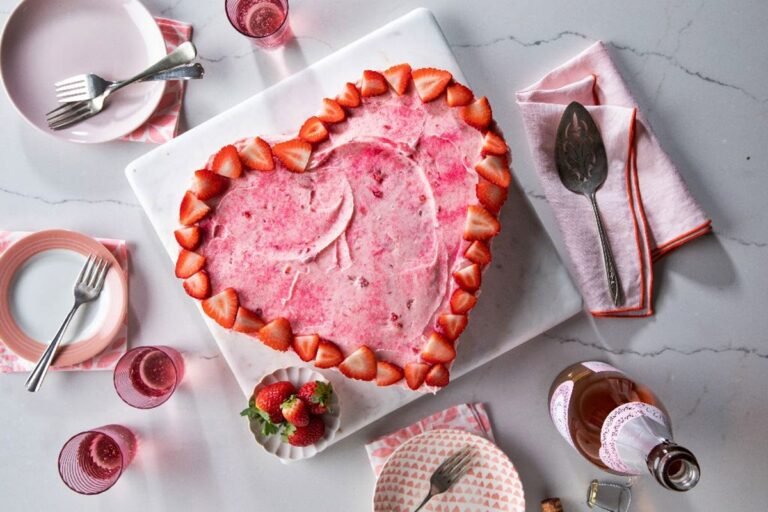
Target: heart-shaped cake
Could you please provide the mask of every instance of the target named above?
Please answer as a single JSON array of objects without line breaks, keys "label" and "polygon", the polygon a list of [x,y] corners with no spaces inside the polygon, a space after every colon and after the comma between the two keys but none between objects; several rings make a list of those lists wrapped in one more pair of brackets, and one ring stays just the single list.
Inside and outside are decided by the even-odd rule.
[{"label": "heart-shaped cake", "polygon": [[294,139],[253,138],[240,140],[219,150],[195,176],[180,205],[180,228],[174,233],[182,248],[175,269],[189,295],[202,301],[203,311],[223,327],[254,336],[276,351],[294,350],[300,358],[322,368],[337,367],[348,378],[376,381],[381,387],[404,380],[411,389],[447,386],[457,341],[476,302],[483,268],[491,261],[489,242],[501,229],[496,217],[506,197],[509,184],[508,147],[494,125],[488,100],[453,80],[450,72],[430,68],[416,69],[402,63],[383,72],[366,70],[358,84],[348,83],[336,99],[324,99],[321,113],[306,120]]}]

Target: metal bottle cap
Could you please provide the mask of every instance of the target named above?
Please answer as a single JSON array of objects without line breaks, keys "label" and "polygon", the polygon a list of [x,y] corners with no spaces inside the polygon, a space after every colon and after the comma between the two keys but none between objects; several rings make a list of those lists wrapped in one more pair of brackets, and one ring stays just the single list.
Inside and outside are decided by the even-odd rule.
[{"label": "metal bottle cap", "polygon": [[587,503],[590,508],[597,508],[611,512],[628,512],[631,501],[631,491],[629,487],[624,485],[606,482],[601,482],[597,480],[593,480],[590,484],[587,496]]}]

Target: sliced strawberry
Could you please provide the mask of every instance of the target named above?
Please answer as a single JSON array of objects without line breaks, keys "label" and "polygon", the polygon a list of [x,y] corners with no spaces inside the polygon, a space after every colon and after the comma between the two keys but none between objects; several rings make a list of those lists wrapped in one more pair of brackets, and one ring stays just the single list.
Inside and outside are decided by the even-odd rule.
[{"label": "sliced strawberry", "polygon": [[318,347],[314,365],[319,368],[329,368],[337,366],[344,360],[343,354],[337,345],[332,342],[324,340],[321,340]]},{"label": "sliced strawberry", "polygon": [[197,222],[206,216],[211,210],[209,206],[201,200],[196,197],[191,191],[187,191],[181,201],[179,218],[182,225],[188,226]]},{"label": "sliced strawberry", "polygon": [[487,128],[492,119],[492,113],[490,105],[486,97],[482,97],[461,108],[459,113],[461,118],[468,124],[476,129],[483,130]]},{"label": "sliced strawberry", "polygon": [[487,244],[481,241],[477,240],[471,243],[464,253],[464,257],[469,260],[480,265],[485,265],[491,262],[491,253]]},{"label": "sliced strawberry", "polygon": [[341,373],[350,378],[360,380],[369,381],[375,379],[377,374],[377,362],[374,352],[366,346],[362,346],[348,356],[347,356],[339,366]]},{"label": "sliced strawberry", "polygon": [[421,357],[425,362],[432,363],[446,363],[452,361],[456,356],[456,351],[452,342],[442,335],[433,331],[430,335],[427,342],[421,352]]},{"label": "sliced strawberry", "polygon": [[475,295],[460,288],[457,288],[453,293],[450,300],[451,310],[454,314],[465,314],[475,306],[477,299]]},{"label": "sliced strawberry", "polygon": [[312,143],[320,142],[328,138],[328,132],[324,124],[318,117],[313,116],[308,118],[302,126],[299,133],[299,138],[307,142]]},{"label": "sliced strawberry", "polygon": [[248,334],[253,334],[258,332],[265,324],[264,320],[256,313],[240,306],[237,311],[236,319],[232,328],[235,331]]},{"label": "sliced strawberry", "polygon": [[452,75],[448,71],[431,68],[422,68],[412,71],[413,81],[418,94],[423,102],[428,102],[433,100],[440,96],[452,79]]},{"label": "sliced strawberry", "polygon": [[288,140],[274,145],[273,150],[274,154],[289,171],[300,173],[304,172],[308,163],[312,150],[311,144],[298,139]]},{"label": "sliced strawberry", "polygon": [[438,317],[438,323],[442,329],[445,336],[448,340],[453,341],[457,339],[466,327],[468,323],[468,319],[465,315],[447,314],[443,314]]},{"label": "sliced strawberry", "polygon": [[378,386],[382,387],[391,385],[398,382],[403,379],[404,373],[400,367],[391,363],[383,361],[378,361],[377,365],[376,382]]},{"label": "sliced strawberry", "polygon": [[425,363],[407,363],[404,370],[406,382],[410,389],[415,390],[419,388],[423,383],[427,374],[430,369],[430,365]]},{"label": "sliced strawberry", "polygon": [[479,175],[498,186],[505,188],[509,187],[511,180],[511,174],[507,163],[506,158],[492,155],[488,155],[480,162],[476,164],[475,169]]},{"label": "sliced strawberry", "polygon": [[490,212],[496,214],[498,213],[505,202],[506,201],[508,192],[506,188],[503,188],[481,177],[476,186],[476,195],[480,203]]},{"label": "sliced strawberry", "polygon": [[206,170],[199,170],[194,173],[193,183],[190,190],[201,200],[206,200],[217,196],[224,192],[228,186],[229,182],[227,178],[212,171]]},{"label": "sliced strawberry", "polygon": [[499,135],[489,130],[485,135],[483,142],[482,151],[483,155],[488,154],[503,156],[507,154],[509,149],[504,139]]},{"label": "sliced strawberry", "polygon": [[448,369],[442,364],[437,364],[430,369],[425,378],[425,383],[430,386],[437,387],[444,387],[449,383],[450,379],[450,375]]},{"label": "sliced strawberry", "polygon": [[480,240],[488,240],[500,232],[500,225],[497,219],[490,213],[481,206],[477,205],[469,205],[464,230],[464,239],[469,241]]},{"label": "sliced strawberry", "polygon": [[178,256],[175,268],[175,275],[179,278],[186,279],[199,271],[204,267],[206,259],[205,257],[194,252],[182,248]]},{"label": "sliced strawberry", "polygon": [[258,136],[246,143],[239,153],[240,159],[247,168],[260,171],[273,171],[275,166],[271,148],[269,144]]},{"label": "sliced strawberry", "polygon": [[311,335],[298,335],[293,338],[293,349],[303,361],[310,361],[315,359],[320,342],[320,338],[316,333]]},{"label": "sliced strawberry", "polygon": [[344,107],[353,108],[359,107],[361,103],[361,98],[360,93],[355,84],[349,82],[345,84],[344,91],[335,98],[338,104]]},{"label": "sliced strawberry", "polygon": [[386,79],[398,95],[403,95],[407,90],[411,77],[411,68],[409,64],[406,63],[393,66],[384,71],[383,74]]},{"label": "sliced strawberry", "polygon": [[174,233],[175,239],[182,248],[189,250],[194,250],[199,246],[201,239],[201,233],[198,226],[190,226],[177,229]]},{"label": "sliced strawberry", "polygon": [[207,299],[202,302],[202,307],[205,313],[223,327],[230,328],[234,325],[238,309],[238,298],[237,294],[233,288],[226,288],[226,289]]},{"label": "sliced strawberry", "polygon": [[275,350],[284,351],[291,347],[293,339],[292,329],[289,321],[283,317],[278,317],[273,320],[260,329],[258,333],[259,339],[266,345]]},{"label": "sliced strawberry", "polygon": [[447,87],[446,94],[446,98],[448,105],[452,107],[465,106],[472,102],[474,98],[473,92],[467,87],[459,83],[453,83]]},{"label": "sliced strawberry", "polygon": [[369,97],[383,94],[388,91],[388,86],[385,77],[380,73],[375,71],[365,70],[363,74],[361,90],[362,97]]},{"label": "sliced strawberry", "polygon": [[342,107],[335,100],[324,98],[323,101],[323,106],[321,111],[318,115],[319,120],[325,123],[335,123],[345,120],[346,115]]},{"label": "sliced strawberry", "polygon": [[472,264],[454,272],[453,273],[453,277],[459,286],[466,291],[473,292],[480,288],[481,280],[481,269],[479,264]]},{"label": "sliced strawberry", "polygon": [[232,179],[237,178],[242,174],[242,166],[238,152],[235,146],[231,145],[227,145],[219,150],[219,151],[214,158],[211,166],[212,170],[221,175]]},{"label": "sliced strawberry", "polygon": [[210,295],[211,291],[209,278],[206,271],[202,270],[183,281],[183,286],[187,294],[194,298],[201,300],[208,298]]}]

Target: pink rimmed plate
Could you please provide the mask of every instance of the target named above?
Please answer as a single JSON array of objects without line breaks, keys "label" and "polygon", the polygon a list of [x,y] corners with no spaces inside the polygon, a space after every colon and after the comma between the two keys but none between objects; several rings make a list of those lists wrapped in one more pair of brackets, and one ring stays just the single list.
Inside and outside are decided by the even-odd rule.
[{"label": "pink rimmed plate", "polygon": [[97,300],[81,307],[69,326],[63,342],[53,366],[66,366],[80,363],[100,353],[112,342],[123,322],[127,309],[127,284],[126,277],[113,255],[100,243],[82,234],[63,230],[47,230],[28,235],[11,245],[0,257],[0,340],[19,357],[29,361],[37,361],[58,329],[74,302],[74,284],[89,254],[96,254],[112,262],[101,295]]},{"label": "pink rimmed plate", "polygon": [[412,512],[429,492],[431,475],[440,464],[453,453],[468,445],[474,447],[475,455],[466,473],[448,491],[431,499],[422,510],[426,512],[525,512],[525,503],[522,485],[517,472],[510,460],[498,447],[486,439],[460,430],[440,429],[426,432],[410,439],[397,449],[386,462],[377,481],[374,494],[374,512]]},{"label": "pink rimmed plate", "polygon": [[165,42],[155,20],[139,0],[23,0],[9,16],[0,39],[0,76],[10,99],[22,117],[44,132],[69,141],[85,143],[105,142],[129,133],[146,121],[159,104],[165,85],[163,81],[134,84],[116,93],[102,113],[81,123],[60,131],[52,131],[46,126],[45,113],[58,106],[54,84],[69,77],[85,73],[95,73],[109,80],[125,79],[141,71],[166,54]]}]

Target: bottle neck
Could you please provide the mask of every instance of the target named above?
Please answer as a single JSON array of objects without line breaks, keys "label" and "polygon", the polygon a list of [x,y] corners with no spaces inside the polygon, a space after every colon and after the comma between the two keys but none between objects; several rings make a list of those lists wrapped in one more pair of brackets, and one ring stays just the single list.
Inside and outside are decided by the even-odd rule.
[{"label": "bottle neck", "polygon": [[654,447],[648,455],[647,462],[648,468],[661,485],[668,489],[679,491],[686,491],[691,489],[698,483],[700,476],[700,468],[696,459],[692,452],[681,446],[669,441],[665,441]]}]

